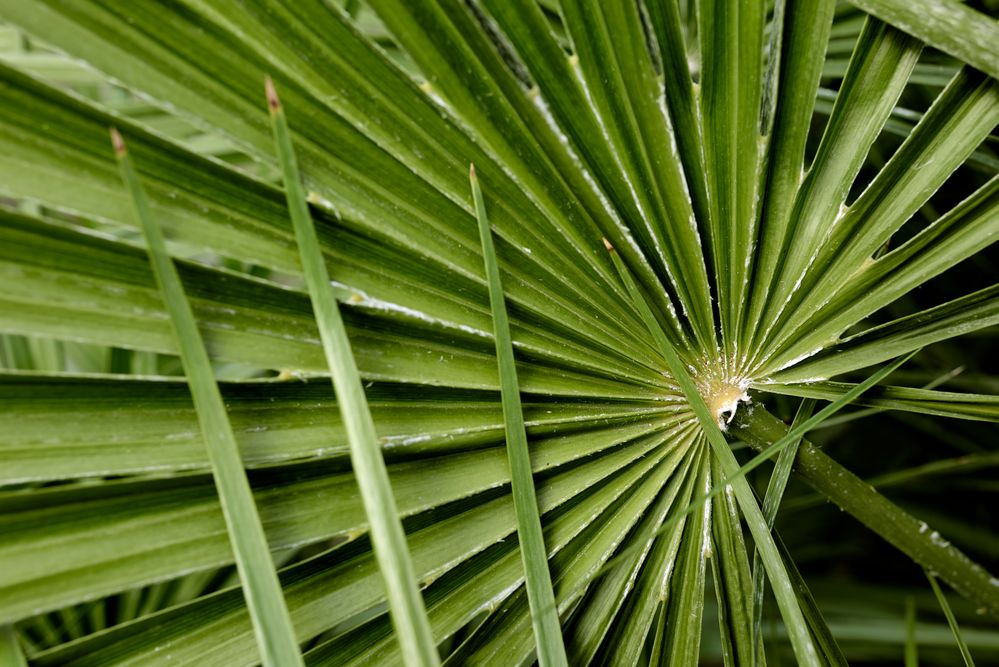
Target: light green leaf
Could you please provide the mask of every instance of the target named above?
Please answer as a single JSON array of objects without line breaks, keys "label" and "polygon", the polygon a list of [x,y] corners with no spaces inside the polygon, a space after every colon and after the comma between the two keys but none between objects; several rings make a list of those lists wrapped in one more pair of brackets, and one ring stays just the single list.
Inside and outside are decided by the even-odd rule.
[{"label": "light green leaf", "polygon": [[[701,149],[701,129],[695,106],[693,85],[678,3],[667,0],[648,0],[645,5],[651,31],[655,37],[655,45],[658,49],[665,96],[664,100],[667,107],[672,134],[677,143],[677,149],[682,162],[694,214],[698,220],[708,220],[708,199],[705,175],[704,156]],[[609,237],[616,246],[620,242]]]},{"label": "light green leaf", "polygon": [[655,75],[637,5],[630,3],[590,2],[561,3],[561,12],[594,115],[628,178],[642,215],[642,224],[631,226],[648,256],[658,258],[669,279],[662,284],[672,287],[696,342],[702,350],[712,348],[713,322],[707,274],[691,202],[669,121],[660,102],[663,92]]},{"label": "light green leaf", "polygon": [[[899,410],[957,418],[999,422],[999,396],[961,393],[893,386],[879,386],[868,391],[853,401],[857,404],[880,409]],[[768,384],[759,386],[761,390],[787,395],[832,400],[842,395],[856,385],[847,383],[823,381],[805,384]]]},{"label": "light green leaf", "polygon": [[916,350],[926,345],[994,325],[999,323],[999,286],[986,288],[936,307],[894,320],[851,336],[796,365],[787,364],[787,370],[779,370],[765,380],[781,383],[805,383],[819,381],[843,373],[861,369],[892,357]]},{"label": "light green leaf", "polygon": [[849,279],[842,281],[833,296],[816,308],[803,309],[789,319],[783,330],[798,331],[794,350],[805,349],[826,337],[838,335],[846,325],[872,313],[929,279],[956,265],[994,242],[999,234],[999,177],[995,177],[970,197],[900,247],[876,259],[865,261]]},{"label": "light green leaf", "polygon": [[0,664],[11,667],[27,667],[27,662],[13,627],[9,625],[5,625],[0,630]]},{"label": "light green leaf", "polygon": [[[687,514],[673,522],[667,531],[658,535],[635,586],[609,635],[610,639],[604,645],[603,657],[609,664],[621,666],[632,665],[642,657],[651,625],[661,651],[665,650],[666,601],[679,594],[678,588],[683,585],[681,580],[674,581],[672,576],[677,570],[679,552],[685,532]],[[705,455],[702,447],[695,457],[690,457],[690,472],[674,479],[669,487],[670,501],[669,510],[689,505],[697,478],[693,471]]]},{"label": "light green leaf", "polygon": [[757,299],[762,309],[759,319],[752,320],[756,333],[754,345],[760,348],[760,336],[768,332],[798,289],[806,272],[815,262],[817,251],[837,226],[850,188],[871,145],[874,141],[898,98],[919,55],[921,47],[915,40],[871,18],[867,23],[859,39],[815,158],[801,182],[789,220],[790,225],[781,244],[772,244],[770,254],[775,253],[773,283],[758,282]]},{"label": "light green leaf", "polygon": [[[561,610],[565,610],[577,597],[582,589],[600,573],[603,566],[619,548],[625,537],[639,522],[640,518],[678,467],[681,458],[691,445],[689,429],[685,429],[685,437],[677,438],[677,447],[671,450],[669,458],[658,462],[657,468],[646,473],[629,495],[623,496],[609,511],[604,520],[588,527],[586,532],[577,532],[573,542],[576,548],[557,553],[552,562],[553,575],[556,581],[556,594]],[[477,630],[474,637],[458,656],[453,656],[459,663],[464,660],[500,666],[523,661],[530,655],[532,648],[527,630],[529,619],[526,614],[508,614],[501,608]],[[521,594],[519,602],[514,597],[506,604],[526,607],[526,602]],[[644,547],[644,540],[638,538],[637,544]]]},{"label": "light green leaf", "polygon": [[[839,219],[829,239],[816,258],[816,269],[803,281],[791,302],[783,327],[772,333],[772,349],[780,342],[786,351],[789,331],[801,338],[786,358],[805,353],[843,330],[843,321],[855,322],[995,240],[993,208],[996,184],[991,182],[898,250],[889,253],[881,264],[871,258],[968,156],[999,121],[999,84],[967,68],[958,74],[870,186]],[[835,324],[815,327],[816,319],[835,316]],[[889,273],[904,268],[900,276]],[[969,234],[967,225],[976,231]]]},{"label": "light green leaf", "polygon": [[854,4],[933,46],[980,69],[995,78],[999,77],[999,26],[980,12],[954,0],[922,0],[915,2],[908,0],[850,0]]},{"label": "light green leaf", "polygon": [[[792,468],[800,440],[795,439],[780,451],[768,484],[764,499],[763,513],[768,525],[772,529]],[[762,640],[762,628],[763,600],[765,592],[765,584],[758,554],[754,548],[753,556],[751,593],[752,597],[752,634],[753,660],[754,664],[760,664],[760,656],[758,645]],[[791,429],[792,433],[813,415],[814,401],[806,400],[801,403],[796,414]]]},{"label": "light green leaf", "polygon": [[[4,466],[0,473],[4,484],[138,473],[207,472],[207,454],[185,383],[177,378],[143,379],[126,376],[75,376],[8,373],[0,375],[0,397],[6,409],[0,413],[0,430],[11,434],[0,443]],[[246,467],[255,468],[307,459],[345,458],[349,449],[337,404],[323,378],[220,383],[220,388]],[[425,388],[409,391],[392,384],[374,383],[365,389],[383,448],[393,457],[431,456],[483,448],[503,442],[502,412],[492,393]],[[531,397],[524,404],[525,425],[532,440],[615,427],[624,433],[650,430],[639,422],[668,419],[673,409],[649,403],[602,403],[560,401],[558,405]],[[120,435],[109,439],[105,428],[110,419],[120,427]]]},{"label": "light green leaf", "polygon": [[361,495],[376,558],[384,580],[395,629],[408,665],[438,665],[440,661],[430,628],[389,477],[350,342],[334,293],[314,225],[309,212],[285,115],[270,78],[266,82],[268,104],[290,214],[298,244],[301,263],[348,440],[351,464]]},{"label": "light green leaf", "polygon": [[[455,586],[445,588],[443,578],[428,590],[428,604],[431,620],[441,636],[449,636],[482,611],[483,600],[490,600],[486,604],[493,606],[512,592],[511,586],[523,580],[523,567],[520,562],[519,550],[512,545],[494,565],[475,566],[471,569],[455,571]],[[558,550],[569,548],[565,540],[574,537],[585,526],[573,526],[570,522],[585,512],[604,511],[630,490],[634,490],[640,479],[653,473],[668,453],[670,461],[662,471],[669,477],[679,460],[679,450],[660,447],[663,439],[657,438],[640,443],[641,454],[620,447],[612,457],[623,465],[621,474],[574,510],[548,529],[546,541],[554,540],[553,545]],[[323,664],[341,664],[339,656],[350,647],[366,647],[354,661],[358,664],[390,661],[395,654],[396,644],[390,636],[368,643],[365,632],[353,632],[317,648],[309,657]],[[530,652],[533,644],[527,631],[529,622],[525,615],[522,633],[513,638],[520,650]],[[470,640],[449,657],[450,662],[460,662],[463,651],[471,649],[476,642]],[[584,539],[577,539],[576,549],[585,551],[591,544]],[[616,467],[612,465],[592,466],[590,472],[596,476],[600,470]],[[490,592],[485,596],[475,591],[484,588]],[[601,477],[592,477],[592,481],[597,484]],[[657,473],[653,479],[663,480]]]},{"label": "light green leaf", "polygon": [[785,8],[785,25],[780,27],[786,34],[781,37],[780,69],[773,122],[773,128],[769,130],[766,160],[767,169],[763,191],[760,235],[753,261],[757,277],[753,282],[751,308],[745,320],[742,341],[745,346],[756,333],[752,327],[756,325],[767,297],[763,291],[771,282],[779,267],[781,251],[791,227],[794,201],[805,168],[804,154],[822,62],[822,55],[814,46],[827,40],[835,4],[830,0],[817,2],[791,2],[789,10]]},{"label": "light green leaf", "polygon": [[[106,664],[108,655],[125,656],[143,664],[203,664],[207,661],[225,664],[254,659],[252,633],[238,589],[225,591],[114,629],[80,644],[59,648],[38,659],[39,664]],[[493,552],[488,547],[499,544],[506,558],[501,573],[473,565],[472,570],[482,570],[469,589],[455,592],[456,599],[464,600],[462,625],[484,607],[498,603],[516,589],[524,576],[519,554],[507,538],[516,530],[516,520],[510,495],[502,495],[494,499],[466,504],[459,513],[449,512],[407,537],[419,579],[433,582],[477,554]],[[286,600],[300,638],[307,640],[383,602],[386,596],[377,564],[365,540],[351,542],[282,571]],[[566,514],[551,529],[557,532],[545,540],[560,547],[583,531],[638,481],[652,485],[666,480],[647,474],[670,450],[642,458],[664,440],[660,435],[635,448],[618,448],[612,454],[614,463],[600,458],[548,478],[539,491],[540,511],[549,512],[605,478],[609,483],[599,493],[587,495],[586,502],[568,503]],[[587,549],[588,538],[577,543],[588,558],[606,559],[622,536],[621,526],[610,526],[604,549]],[[441,489],[447,479],[428,480],[424,470],[415,468],[426,487]],[[674,455],[672,461],[659,466],[667,478],[680,458]],[[635,517],[624,511],[621,517],[628,527]],[[321,517],[338,505],[323,503]],[[225,633],[231,640],[219,644],[217,632]],[[288,501],[301,505],[312,493]],[[498,450],[500,465],[505,467],[505,452]],[[398,642],[390,636],[391,650],[397,650]],[[630,464],[625,475],[616,474],[620,468]],[[589,565],[583,574],[591,574],[597,567]],[[638,503],[643,494],[631,494]],[[160,646],[172,646],[166,655]],[[356,487],[351,475],[345,480]],[[579,449],[572,446],[574,459]]]},{"label": "light green leaf", "polygon": [[963,638],[952,610],[934,575],[930,572],[926,572],[927,577],[943,611],[946,617],[965,664],[968,667],[974,667],[974,662],[972,658],[966,642]]},{"label": "light green leaf", "polygon": [[[683,528],[684,533],[678,558],[675,584],[668,599],[664,651],[668,653],[668,664],[679,664],[698,654],[700,644],[707,562],[705,555],[711,548],[711,504],[705,503],[699,510],[691,513]],[[699,461],[699,465],[692,470],[693,489],[700,497],[711,489],[709,456],[703,455]],[[700,446],[705,449],[701,438]]]},{"label": "light green leaf", "polygon": [[205,442],[223,515],[263,663],[269,667],[303,665],[291,622],[258,512],[222,398],[215,380],[210,361],[178,273],[168,253],[161,229],[152,214],[122,138],[116,129],[111,129],[111,135],[123,182],[132,199],[135,215],[139,220],[148,246],[150,263],[168,311]]},{"label": "light green leaf", "polygon": [[[109,124],[122,128],[199,327],[277,565],[297,635],[311,665],[399,664],[404,661],[339,410],[360,414],[335,397],[279,177],[279,161],[259,84],[268,75],[281,90],[300,173],[291,179],[296,217],[315,231],[311,266],[328,309],[340,312],[376,434],[367,451],[383,459],[397,506],[375,508],[403,523],[435,650],[447,664],[522,664],[538,658],[513,491],[534,487],[543,546],[527,564],[551,569],[551,598],[543,612],[564,636],[570,661],[612,665],[783,661],[791,649],[837,667],[850,658],[897,661],[906,638],[901,599],[916,595],[924,660],[954,647],[944,620],[926,623],[934,598],[916,582],[859,586],[829,573],[864,569],[852,538],[867,525],[910,560],[940,573],[976,609],[999,615],[988,573],[880,494],[887,492],[976,555],[986,556],[999,538],[960,513],[983,510],[996,455],[983,445],[997,390],[982,366],[996,323],[990,246],[996,235],[997,103],[991,17],[953,0],[857,0],[866,10],[830,0],[785,0],[735,9],[715,0],[642,0],[637,3],[554,0],[131,0],[0,0],[0,380],[0,626],[12,626],[28,660],[38,664],[254,664],[259,659],[209,461],[165,309],[105,137]],[[795,556],[810,557],[807,587],[779,538],[754,500],[747,472],[780,451],[796,477],[820,490],[781,503],[800,513],[829,497],[863,524],[837,523],[834,546],[803,512],[781,528]],[[911,446],[884,455],[866,483],[848,473],[889,408],[905,409],[915,433],[945,448],[929,463]],[[842,466],[790,433],[766,409],[785,414],[797,401],[774,393],[830,400],[825,415],[849,405],[876,404],[824,423],[823,440]],[[509,336],[495,337],[476,209],[464,171],[471,162],[483,181]],[[511,483],[496,344],[517,380],[531,485]],[[741,518],[766,553],[783,608],[753,637],[752,581]],[[869,386],[892,366],[854,385],[864,368],[935,342],[893,384],[918,386],[936,378],[969,393]],[[965,643],[986,662],[999,652],[984,623],[955,605]],[[738,443],[729,447],[715,423],[726,415]],[[962,502],[933,493],[960,481]]]},{"label": "light green leaf", "polygon": [[[374,113],[388,114],[384,123],[396,123],[402,117],[436,133],[424,135],[423,145],[411,147],[401,163],[328,106],[331,99],[342,99],[340,90],[328,90],[327,71],[321,76],[310,70],[304,82],[301,74],[287,84],[307,186],[319,194],[323,218],[345,218],[348,230],[376,240],[379,246],[408,255],[408,248],[421,247],[418,259],[425,275],[429,260],[452,279],[438,276],[434,284],[463,282],[462,289],[485,293],[478,267],[478,244],[468,205],[458,204],[468,199],[464,178],[450,179],[447,191],[439,191],[440,183],[422,179],[412,170],[419,157],[438,153],[444,137],[450,137],[447,160],[435,164],[453,164],[460,174],[473,159],[485,176],[496,172],[497,189],[503,195],[492,218],[506,241],[500,248],[501,267],[513,276],[507,289],[513,302],[523,305],[522,295],[554,282],[564,285],[534,303],[534,310],[573,337],[593,326],[619,330],[603,339],[606,349],[633,346],[638,359],[642,345],[622,336],[621,325],[631,317],[605,290],[582,291],[577,286],[592,278],[581,275],[570,281],[566,268],[586,265],[585,257],[575,261],[565,259],[578,253],[578,247],[564,240],[552,245],[561,235],[543,234],[535,227],[518,224],[524,218],[547,220],[487,155],[478,150],[410,81],[388,64],[348,27],[340,26],[332,13],[322,9],[323,25],[344,32],[341,43],[357,49],[356,57],[377,66],[397,95],[366,96],[381,104],[348,113],[349,117],[367,122]],[[145,28],[171,40],[179,48],[197,48],[213,55],[203,62],[225,64],[215,75],[231,84],[226,96],[238,90],[240,102],[230,104],[257,118],[263,138],[270,145],[266,111],[258,107],[258,91],[246,82],[261,80],[267,72],[249,53],[233,50],[232,43],[204,30],[197,18],[220,23],[220,32],[236,30],[229,22],[239,20],[243,30],[275,48],[288,49],[268,31],[277,27],[258,14],[235,8],[223,18],[213,8],[201,8],[202,17],[176,14],[151,1],[128,24],[114,23],[100,26],[115,40],[123,39],[122,32]],[[55,205],[53,192],[88,196],[87,204],[112,220],[123,218],[101,197],[92,199],[94,186],[53,188],[44,175],[55,168],[75,181],[91,172],[87,169],[68,169],[43,151],[20,149],[3,155],[20,155],[5,181],[14,195],[26,194]],[[97,132],[80,127],[78,115],[62,111],[47,125],[40,125],[36,107],[40,102],[66,104],[59,94],[44,89],[45,100],[24,100],[25,111],[13,117],[19,122],[14,137],[38,135],[40,127],[57,127],[69,137],[60,142],[44,137],[55,153],[76,148]],[[194,203],[183,201],[190,184],[187,165],[181,162],[154,180],[165,183],[162,193],[152,192],[154,205],[158,195],[172,208],[193,206],[200,217],[217,190],[230,194],[242,188],[230,182],[202,189]],[[278,269],[297,271],[291,237],[281,223],[281,194],[270,187],[269,203],[255,206],[275,216],[269,222],[283,231],[284,262]],[[271,267],[276,260],[256,252],[232,255],[241,246],[210,237],[211,249]],[[618,314],[622,317],[597,321],[582,315],[595,310]],[[39,164],[33,175],[20,163],[28,154]],[[376,172],[396,183],[390,191],[372,174]],[[237,211],[254,210],[253,201],[233,203]],[[96,111],[100,131],[114,122]],[[316,115],[330,116],[330,121],[319,125],[310,121]],[[232,215],[221,213],[208,217],[214,224]],[[590,303],[584,308],[568,303],[578,297]],[[222,225],[227,235],[241,224]],[[157,164],[153,157],[143,157],[142,164]],[[153,80],[137,78],[133,83],[140,86]],[[77,44],[69,40],[65,45],[71,51]],[[94,160],[80,155],[87,167]],[[109,11],[94,8],[95,17]],[[295,113],[302,113],[301,123],[295,123]],[[333,154],[326,146],[343,147]],[[567,301],[566,290],[577,293]],[[142,136],[137,127],[128,134]],[[426,146],[432,137],[437,148]],[[363,294],[373,292],[359,284]]]},{"label": "light green leaf", "polygon": [[[130,246],[0,211],[0,260],[0,271],[13,279],[1,299],[0,320],[6,331],[40,332],[80,340],[172,353],[177,352],[143,252]],[[460,322],[469,315],[462,303],[445,305],[431,291],[420,298],[402,267],[390,256],[376,254],[401,271],[392,294],[374,286],[371,293],[344,285],[338,295],[345,303],[355,356],[366,378],[486,389],[498,389],[498,379],[491,367],[486,319],[478,315],[470,333]],[[211,354],[217,359],[249,363],[257,367],[314,373],[327,370],[307,299],[297,290],[222,269],[209,269],[190,262],[177,262]],[[565,379],[578,375],[565,360],[540,373],[570,391],[579,384]],[[354,244],[345,240],[340,258],[371,252],[371,243]],[[374,273],[358,265],[360,274],[338,264],[346,275],[360,276],[360,283],[377,279]],[[646,388],[637,390],[647,398],[654,398],[655,373],[646,370]],[[519,371],[526,391],[538,391],[532,370]],[[593,378],[604,387],[618,382]],[[403,310],[396,306],[399,300],[412,304]],[[387,272],[377,278],[384,285]],[[606,388],[589,395],[601,396]]]},{"label": "light green leaf", "polygon": [[[660,544],[665,540],[678,538],[683,531],[683,523],[676,527],[675,534],[656,539],[656,529],[667,514],[675,508],[677,502],[686,502],[689,498],[693,478],[688,471],[686,461],[681,469],[672,475],[653,508],[646,512],[629,543],[635,545],[626,559],[592,583],[586,594],[586,603],[574,617],[566,638],[567,647],[573,664],[585,664],[594,660],[627,661],[627,654],[637,654],[644,644],[649,626],[633,628],[632,610],[643,607],[649,600],[658,599],[658,592],[645,588],[650,585],[661,587],[665,579],[662,568],[669,566],[676,554],[669,556],[666,564],[658,557],[664,554]],[[624,632],[614,632],[625,628],[616,627],[623,624],[628,630]],[[603,658],[596,658],[601,647]]]},{"label": "light green leaf", "polygon": [[719,302],[722,345],[728,359],[743,354],[736,341],[742,322],[752,257],[757,233],[759,179],[754,177],[760,170],[762,141],[760,127],[763,72],[763,31],[765,12],[761,3],[740,3],[734,5],[723,0],[711,0],[700,3],[698,10],[700,46],[702,65],[700,108],[709,208],[707,227],[715,278],[716,296]]},{"label": "light green leaf", "polygon": [[470,180],[476,211],[490,296],[505,425],[506,446],[511,472],[511,488],[518,524],[517,534],[525,573],[525,587],[529,602],[538,660],[542,667],[567,664],[566,653],[555,603],[548,563],[548,551],[544,541],[531,469],[531,465],[506,306],[489,223],[482,192],[473,166],[470,166]]},{"label": "light green leaf", "polygon": [[[8,567],[0,572],[0,620],[14,620],[57,607],[59,601],[78,602],[179,575],[232,563],[222,515],[210,481],[202,475],[163,480],[131,480],[29,492],[8,492],[0,497],[0,523],[5,535],[0,555]],[[330,466],[305,463],[285,471],[274,471],[254,476],[260,511],[273,550],[310,544],[334,537],[352,537],[364,532],[367,523],[352,474]],[[390,467],[400,515],[410,516],[508,484],[509,474],[504,448],[472,449],[464,453],[428,459],[436,473],[428,478],[423,461],[401,462]],[[664,426],[659,421],[567,435],[554,434],[535,444],[536,472],[551,470],[586,457],[612,452],[637,438],[651,437]],[[62,533],[54,538],[45,526],[60,517]],[[102,542],[95,545],[89,531],[102,529]],[[60,550],[45,547],[56,539]]]},{"label": "light green leaf", "polygon": [[[741,527],[741,519],[736,501],[732,493],[722,493],[715,496],[711,502],[713,531],[711,551],[711,560],[719,612],[719,628],[725,650],[726,660],[729,665],[752,664],[757,647],[763,648],[753,631],[752,608],[754,587],[761,588],[762,572],[760,580],[755,580],[751,572],[747,550]],[[716,466],[713,470],[712,486],[716,488],[725,484],[719,470]]]}]

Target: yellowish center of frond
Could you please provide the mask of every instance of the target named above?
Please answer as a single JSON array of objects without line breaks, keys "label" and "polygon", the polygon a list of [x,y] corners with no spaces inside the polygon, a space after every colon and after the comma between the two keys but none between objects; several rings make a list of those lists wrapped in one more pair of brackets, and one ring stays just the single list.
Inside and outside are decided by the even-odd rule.
[{"label": "yellowish center of frond", "polygon": [[750,400],[746,391],[750,382],[741,378],[733,378],[721,373],[709,373],[698,378],[697,384],[701,394],[719,426],[724,430],[735,414],[740,402]]}]

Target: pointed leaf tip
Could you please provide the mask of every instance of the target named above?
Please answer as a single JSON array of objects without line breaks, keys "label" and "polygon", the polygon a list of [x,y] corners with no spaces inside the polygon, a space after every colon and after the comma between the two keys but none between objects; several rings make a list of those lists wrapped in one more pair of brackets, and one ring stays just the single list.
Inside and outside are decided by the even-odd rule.
[{"label": "pointed leaf tip", "polygon": [[469,172],[469,176],[472,181],[477,180],[476,169],[475,171],[474,163],[470,163]]},{"label": "pointed leaf tip", "polygon": [[271,113],[277,113],[280,109],[280,101],[275,87],[271,78],[268,75],[265,79],[265,87],[268,106]]},{"label": "pointed leaf tip", "polygon": [[116,156],[121,157],[127,154],[127,150],[123,138],[117,129],[112,126],[109,130],[112,143]]},{"label": "pointed leaf tip", "polygon": [[606,238],[602,238],[603,243],[605,247],[608,252],[615,252],[615,250],[613,246]]}]

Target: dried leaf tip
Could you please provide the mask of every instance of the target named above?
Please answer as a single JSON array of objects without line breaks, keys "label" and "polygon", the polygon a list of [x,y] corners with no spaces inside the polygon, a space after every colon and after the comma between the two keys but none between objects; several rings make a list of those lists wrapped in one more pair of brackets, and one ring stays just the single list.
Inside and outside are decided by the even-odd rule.
[{"label": "dried leaf tip", "polygon": [[474,181],[477,180],[476,169],[475,171],[474,163],[470,163],[469,171],[469,175],[470,179]]},{"label": "dried leaf tip", "polygon": [[602,238],[603,243],[605,247],[608,252],[615,252],[615,250],[613,246],[606,238]]},{"label": "dried leaf tip", "polygon": [[117,129],[112,126],[109,130],[114,151],[117,157],[122,157],[127,154],[127,150],[123,138]]},{"label": "dried leaf tip", "polygon": [[274,86],[273,82],[268,75],[265,79],[265,87],[268,106],[269,109],[272,114],[277,113],[281,107],[277,92]]}]

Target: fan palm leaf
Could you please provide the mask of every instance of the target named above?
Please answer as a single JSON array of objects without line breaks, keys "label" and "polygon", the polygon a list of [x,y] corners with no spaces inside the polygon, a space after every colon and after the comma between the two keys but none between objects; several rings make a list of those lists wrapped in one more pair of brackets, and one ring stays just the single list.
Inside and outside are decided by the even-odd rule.
[{"label": "fan palm leaf", "polygon": [[[855,476],[762,407],[772,394],[983,421],[999,420],[996,395],[883,385],[856,396],[872,367],[999,323],[999,287],[979,284],[912,310],[897,305],[917,288],[985,250],[999,236],[999,180],[992,133],[999,119],[999,27],[979,11],[951,0],[857,0],[858,10],[838,11],[831,0],[756,3],[586,0],[369,0],[346,11],[330,0],[134,0],[0,0],[0,18],[72,57],[74,78],[121,85],[149,116],[54,85],[21,59],[0,61],[0,195],[27,206],[0,209],[0,331],[171,356],[180,352],[107,139],[107,127],[120,128],[213,362],[258,372],[219,384],[270,548],[291,558],[276,574],[307,664],[386,664],[402,661],[378,559],[369,539],[372,510],[359,493],[345,421],[340,414],[290,219],[262,87],[269,75],[279,90],[301,176],[287,190],[303,189],[378,439],[431,630],[446,664],[520,664],[535,659],[537,607],[517,543],[526,519],[514,505],[506,446],[512,416],[502,410],[491,292],[501,281],[515,363],[502,366],[519,390],[551,587],[569,664],[697,663],[709,615],[717,614],[723,663],[754,665],[765,652],[753,562],[758,550],[779,605],[782,628],[801,664],[842,664],[844,657],[780,536],[770,530],[780,497],[757,499],[724,432],[760,449],[793,443],[795,474],[993,617],[999,616],[997,580],[933,529]],[[225,574],[235,561],[197,415],[183,380],[162,375],[74,374],[8,370],[0,374],[0,625],[15,625],[32,664],[256,664],[260,658],[240,584]],[[498,274],[488,279],[468,170],[473,162],[489,216]],[[954,174],[971,174],[967,195],[924,223],[922,216]],[[936,96],[922,113],[899,103],[917,78]],[[903,138],[889,160],[871,167],[889,133]],[[927,45],[949,58],[927,70]],[[990,642],[962,629],[971,648]]]}]

